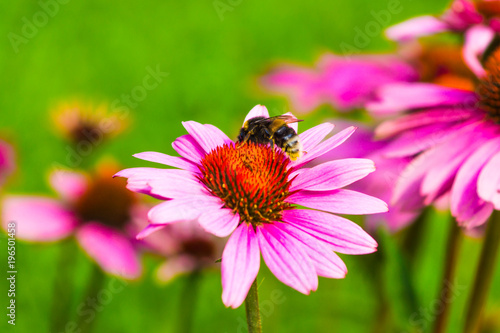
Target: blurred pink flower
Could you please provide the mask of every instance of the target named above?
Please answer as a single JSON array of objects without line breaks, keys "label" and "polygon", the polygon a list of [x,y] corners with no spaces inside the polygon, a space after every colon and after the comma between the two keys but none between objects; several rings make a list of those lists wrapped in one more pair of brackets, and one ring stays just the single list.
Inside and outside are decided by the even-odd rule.
[{"label": "blurred pink flower", "polygon": [[15,168],[14,157],[14,153],[12,147],[4,141],[0,140],[0,187],[4,183],[7,177],[13,172]]},{"label": "blurred pink flower", "polygon": [[376,112],[410,111],[407,115],[382,123],[375,132],[382,138],[391,138],[391,144],[385,151],[389,157],[407,157],[416,156],[403,172],[396,186],[392,201],[401,203],[404,209],[410,210],[425,204],[431,204],[440,198],[448,195],[452,214],[460,225],[469,228],[477,227],[485,222],[494,209],[500,209],[500,113],[500,50],[496,50],[487,58],[484,69],[486,74],[476,79],[474,90],[457,89],[428,83],[410,83],[385,85],[379,92],[378,101],[368,104],[369,109]]},{"label": "blurred pink flower", "polygon": [[476,75],[481,76],[485,74],[479,59],[480,57],[493,40],[496,33],[500,32],[500,8],[498,0],[480,0],[476,1],[460,0],[454,0],[444,14],[439,17],[427,15],[413,18],[391,27],[386,30],[386,34],[390,39],[398,41],[410,40],[417,37],[431,35],[438,33],[450,31],[463,33],[465,36],[465,41],[463,49],[463,56],[471,69]]},{"label": "blurred pink flower", "polygon": [[394,54],[351,56],[347,57],[330,54],[325,54],[317,62],[314,68],[304,67],[293,65],[281,65],[275,68],[261,79],[261,83],[265,89],[271,92],[285,95],[291,100],[292,106],[297,112],[309,112],[323,104],[330,104],[340,110],[344,110],[362,107],[367,101],[371,100],[377,88],[385,83],[416,81],[418,77],[416,70],[401,58]]},{"label": "blurred pink flower", "polygon": [[[216,127],[190,121],[182,123],[189,134],[174,140],[173,147],[183,157],[176,157],[154,152],[135,154],[138,158],[171,166],[180,169],[134,168],[121,171],[116,175],[128,178],[128,188],[133,191],[144,193],[167,200],[149,211],[150,225],[139,234],[137,238],[142,238],[175,222],[197,220],[206,231],[221,237],[230,236],[222,255],[222,298],[225,305],[235,308],[241,305],[259,270],[261,253],[267,265],[276,277],[285,284],[305,294],[317,289],[318,275],[333,278],[343,278],[347,271],[345,265],[335,252],[350,254],[364,254],[376,251],[377,243],[355,223],[330,213],[349,214],[369,214],[387,211],[387,206],[383,201],[361,193],[341,188],[362,178],[375,170],[373,162],[365,159],[347,159],[328,162],[312,168],[301,168],[306,164],[323,155],[341,144],[354,132],[355,128],[350,127],[322,142],[324,138],[333,128],[333,124],[325,123],[299,134],[305,154],[292,162],[281,149],[252,143],[236,144]],[[245,120],[258,116],[269,117],[267,109],[259,105],[251,110]],[[313,209],[298,209],[296,205],[308,207]]]},{"label": "blurred pink flower", "polygon": [[2,214],[3,228],[7,229],[7,224],[13,221],[17,223],[16,238],[23,240],[37,242],[48,242],[61,240],[73,234],[82,248],[105,271],[111,274],[130,279],[138,278],[141,274],[142,268],[139,258],[135,238],[127,231],[139,219],[146,219],[145,211],[130,192],[126,190],[125,184],[111,177],[117,169],[113,169],[111,173],[107,170],[101,170],[99,174],[92,178],[82,173],[69,171],[54,171],[50,177],[50,183],[52,187],[58,194],[60,198],[53,198],[41,196],[9,195],[4,198],[2,204]]}]

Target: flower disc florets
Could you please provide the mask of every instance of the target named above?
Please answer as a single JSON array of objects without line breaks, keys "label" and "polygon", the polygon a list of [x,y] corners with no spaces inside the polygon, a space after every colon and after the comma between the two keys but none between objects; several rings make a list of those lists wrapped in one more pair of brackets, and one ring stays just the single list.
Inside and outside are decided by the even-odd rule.
[{"label": "flower disc florets", "polygon": [[290,172],[287,168],[290,161],[284,152],[278,149],[274,149],[267,145],[245,143],[243,144],[227,144],[218,147],[205,156],[201,163],[200,170],[203,176],[199,178],[212,194],[220,198],[228,208],[239,214],[241,220],[255,226],[264,223],[269,223],[281,220],[282,210],[291,209],[291,205],[283,201],[290,195],[289,188],[291,183],[288,179]]},{"label": "flower disc florets", "polygon": [[487,112],[488,117],[500,125],[500,49],[496,49],[487,60],[485,66],[486,72],[486,76],[479,82],[478,91],[480,99],[480,107]]}]

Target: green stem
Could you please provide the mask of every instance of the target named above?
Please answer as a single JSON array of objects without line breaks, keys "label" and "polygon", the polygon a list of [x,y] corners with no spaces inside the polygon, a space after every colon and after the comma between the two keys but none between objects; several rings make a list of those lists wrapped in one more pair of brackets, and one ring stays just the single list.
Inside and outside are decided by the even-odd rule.
[{"label": "green stem", "polygon": [[73,279],[74,265],[77,254],[77,249],[73,239],[69,238],[60,242],[60,249],[59,258],[57,264],[56,275],[54,281],[53,294],[58,296],[53,298],[53,303],[51,309],[51,332],[62,332],[66,330],[66,326],[70,319],[70,314],[73,286]]},{"label": "green stem", "polygon": [[248,333],[261,333],[262,331],[259,305],[258,298],[258,292],[257,279],[255,279],[249,291],[245,300],[246,315],[247,317]]},{"label": "green stem", "polygon": [[405,232],[403,240],[402,249],[405,253],[411,266],[414,266],[416,257],[421,245],[425,242],[424,237],[426,235],[425,231],[427,222],[431,217],[431,211],[428,207],[422,211],[422,212],[418,218],[409,226]]},{"label": "green stem", "polygon": [[178,332],[188,333],[192,332],[192,327],[196,304],[196,300],[198,295],[199,287],[201,279],[201,273],[199,270],[195,270],[188,276],[181,295],[180,305],[179,328]]},{"label": "green stem", "polygon": [[94,323],[98,313],[102,311],[103,306],[102,302],[99,297],[99,293],[102,289],[107,276],[105,274],[102,270],[97,264],[93,263],[92,266],[92,271],[89,280],[86,293],[81,303],[86,305],[85,309],[91,308],[94,309],[93,315],[92,317],[79,315],[77,322],[78,332],[83,333],[87,333],[92,331],[93,322]]},{"label": "green stem", "polygon": [[469,300],[466,320],[463,332],[466,333],[473,333],[478,332],[483,309],[486,302],[489,290],[495,270],[494,270],[500,242],[500,211],[494,211],[488,224],[486,232],[485,239],[480,257],[480,261],[476,273],[473,290]]},{"label": "green stem", "polygon": [[450,220],[450,226],[446,250],[445,263],[445,267],[438,298],[440,302],[443,306],[441,310],[436,316],[434,324],[434,333],[442,333],[446,332],[446,329],[450,312],[449,290],[451,285],[453,284],[460,247],[461,241],[461,232],[455,221]]}]

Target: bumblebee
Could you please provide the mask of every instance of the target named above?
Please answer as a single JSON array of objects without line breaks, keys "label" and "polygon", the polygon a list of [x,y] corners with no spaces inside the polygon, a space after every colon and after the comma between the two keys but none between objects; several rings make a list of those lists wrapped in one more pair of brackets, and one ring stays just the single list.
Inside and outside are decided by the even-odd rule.
[{"label": "bumblebee", "polygon": [[295,160],[301,156],[302,156],[302,146],[300,142],[299,137],[293,128],[289,127],[288,124],[301,121],[290,115],[282,115],[268,118],[264,117],[255,117],[246,121],[241,129],[236,142],[244,143],[248,141],[260,144],[266,144],[270,143],[273,148],[275,144],[279,147],[288,155],[291,160]]}]

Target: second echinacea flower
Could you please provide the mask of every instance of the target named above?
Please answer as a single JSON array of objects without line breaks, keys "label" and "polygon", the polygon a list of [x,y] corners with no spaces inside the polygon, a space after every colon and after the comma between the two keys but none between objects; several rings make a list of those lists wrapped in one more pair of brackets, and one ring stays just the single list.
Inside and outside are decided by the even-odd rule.
[{"label": "second echinacea flower", "polygon": [[[206,231],[221,237],[231,235],[225,247],[222,257],[222,298],[225,305],[235,308],[242,304],[259,270],[261,253],[268,267],[281,282],[305,294],[317,289],[319,276],[334,278],[343,278],[347,271],[346,266],[335,252],[350,254],[364,254],[376,251],[377,243],[355,223],[330,213],[347,214],[369,214],[387,211],[387,205],[379,199],[357,192],[341,188],[364,177],[375,170],[373,162],[366,159],[347,159],[328,162],[309,169],[302,167],[343,143],[356,129],[350,127],[326,140],[322,141],[333,128],[332,124],[327,123],[319,125],[299,135],[305,154],[293,162],[278,148],[250,143],[236,144],[216,127],[189,121],[183,124],[189,134],[174,140],[173,147],[183,157],[176,157],[154,152],[141,153],[134,156],[142,159],[168,165],[179,169],[134,168],[121,171],[116,175],[128,178],[128,189],[166,200],[149,211],[149,217],[151,224],[137,236],[142,238],[174,222],[197,220]],[[269,117],[267,109],[262,106],[257,106],[250,111],[245,120],[258,116]],[[299,210],[298,205],[311,208]]]}]

